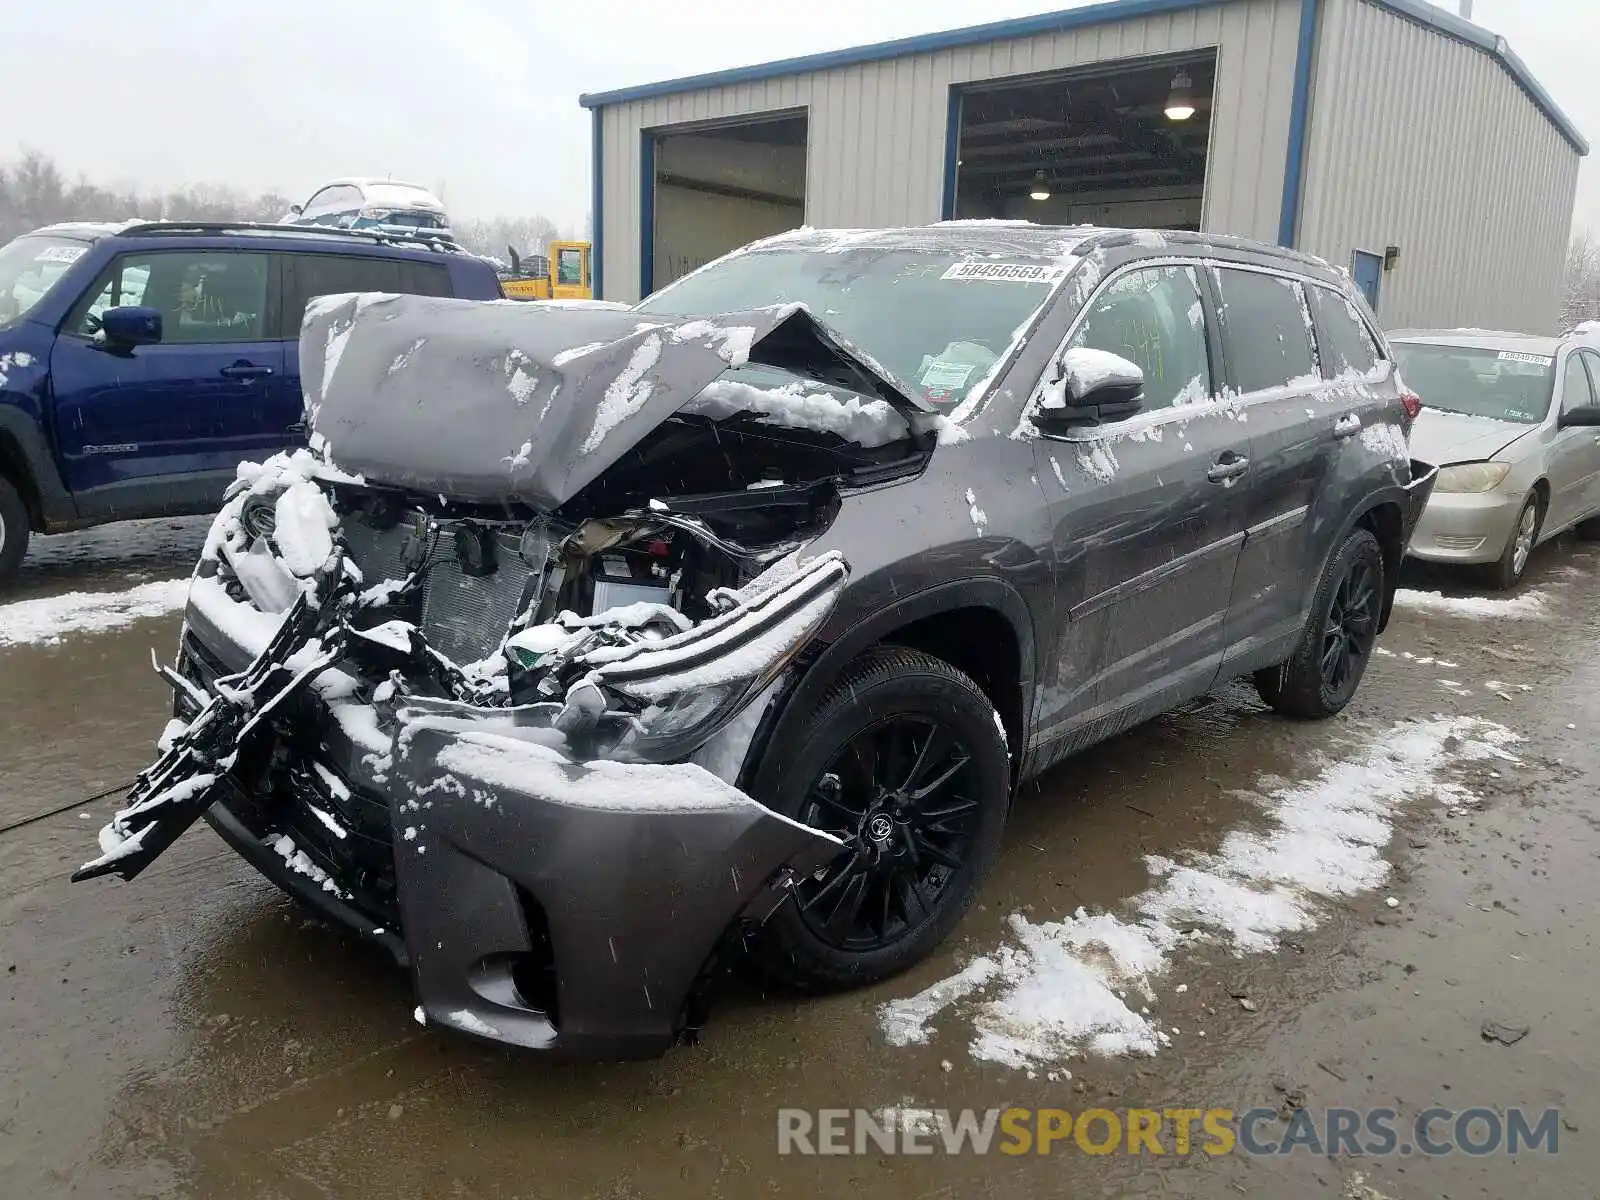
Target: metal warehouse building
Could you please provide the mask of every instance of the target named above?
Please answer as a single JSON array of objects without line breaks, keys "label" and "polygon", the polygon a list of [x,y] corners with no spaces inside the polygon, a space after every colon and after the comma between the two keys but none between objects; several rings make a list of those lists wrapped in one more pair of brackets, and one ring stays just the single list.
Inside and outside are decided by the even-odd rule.
[{"label": "metal warehouse building", "polygon": [[1584,139],[1504,42],[1476,25],[1417,0],[1118,0],[1093,6],[582,97],[593,116],[595,284],[605,299],[634,300],[739,244],[798,226],[852,227],[931,223],[940,219],[1008,218],[1225,232],[1302,248],[1349,268],[1389,326],[1466,325],[1553,332]]}]

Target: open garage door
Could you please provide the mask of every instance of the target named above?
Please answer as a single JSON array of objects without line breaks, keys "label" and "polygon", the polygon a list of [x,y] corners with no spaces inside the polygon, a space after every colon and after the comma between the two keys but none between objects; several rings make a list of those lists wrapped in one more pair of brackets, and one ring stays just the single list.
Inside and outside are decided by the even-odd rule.
[{"label": "open garage door", "polygon": [[766,115],[736,123],[658,131],[651,140],[651,211],[646,227],[644,295],[658,289],[717,257],[751,241],[801,226],[804,222],[807,138],[807,117],[803,112]]},{"label": "open garage door", "polygon": [[962,91],[954,211],[955,217],[1025,219],[1047,224],[1079,224],[1198,230],[1201,224],[1216,61],[1213,52],[1012,80]]}]

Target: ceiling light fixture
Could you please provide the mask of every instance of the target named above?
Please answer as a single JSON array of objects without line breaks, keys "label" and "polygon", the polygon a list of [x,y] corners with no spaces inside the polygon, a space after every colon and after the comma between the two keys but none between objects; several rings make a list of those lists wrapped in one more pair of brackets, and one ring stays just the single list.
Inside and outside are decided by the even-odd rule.
[{"label": "ceiling light fixture", "polygon": [[1173,77],[1171,88],[1164,110],[1168,119],[1176,122],[1187,120],[1195,114],[1196,110],[1192,88],[1192,79],[1186,70],[1180,69]]},{"label": "ceiling light fixture", "polygon": [[1037,171],[1030,195],[1032,200],[1041,201],[1049,199],[1051,195],[1043,169]]}]

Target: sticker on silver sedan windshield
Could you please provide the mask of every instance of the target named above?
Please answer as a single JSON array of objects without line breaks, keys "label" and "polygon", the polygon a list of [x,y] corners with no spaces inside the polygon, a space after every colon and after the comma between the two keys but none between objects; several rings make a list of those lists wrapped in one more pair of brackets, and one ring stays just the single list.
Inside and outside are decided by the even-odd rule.
[{"label": "sticker on silver sedan windshield", "polygon": [[1523,363],[1546,367],[1554,361],[1550,357],[1520,352],[1502,351],[1497,354],[1497,360]]},{"label": "sticker on silver sedan windshield", "polygon": [[1063,267],[1037,264],[1012,264],[992,262],[964,262],[950,266],[940,278],[944,280],[1013,282],[1024,283],[1054,283],[1065,277],[1065,271]]}]

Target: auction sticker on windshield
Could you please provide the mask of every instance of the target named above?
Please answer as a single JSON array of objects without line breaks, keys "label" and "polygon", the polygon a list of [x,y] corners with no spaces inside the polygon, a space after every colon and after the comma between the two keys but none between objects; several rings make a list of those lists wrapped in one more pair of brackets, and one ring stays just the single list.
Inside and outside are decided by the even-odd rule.
[{"label": "auction sticker on windshield", "polygon": [[1498,360],[1523,363],[1544,367],[1548,367],[1553,361],[1551,357],[1520,352],[1506,351],[1500,351],[1497,356]]},{"label": "auction sticker on windshield", "polygon": [[54,245],[45,247],[35,256],[34,261],[40,263],[52,262],[69,263],[74,262],[86,252],[87,247],[81,246]]},{"label": "auction sticker on windshield", "polygon": [[940,278],[944,280],[1013,282],[1028,283],[1052,283],[1064,278],[1065,271],[1063,267],[1038,264],[1013,264],[990,262],[965,262],[951,265]]}]

